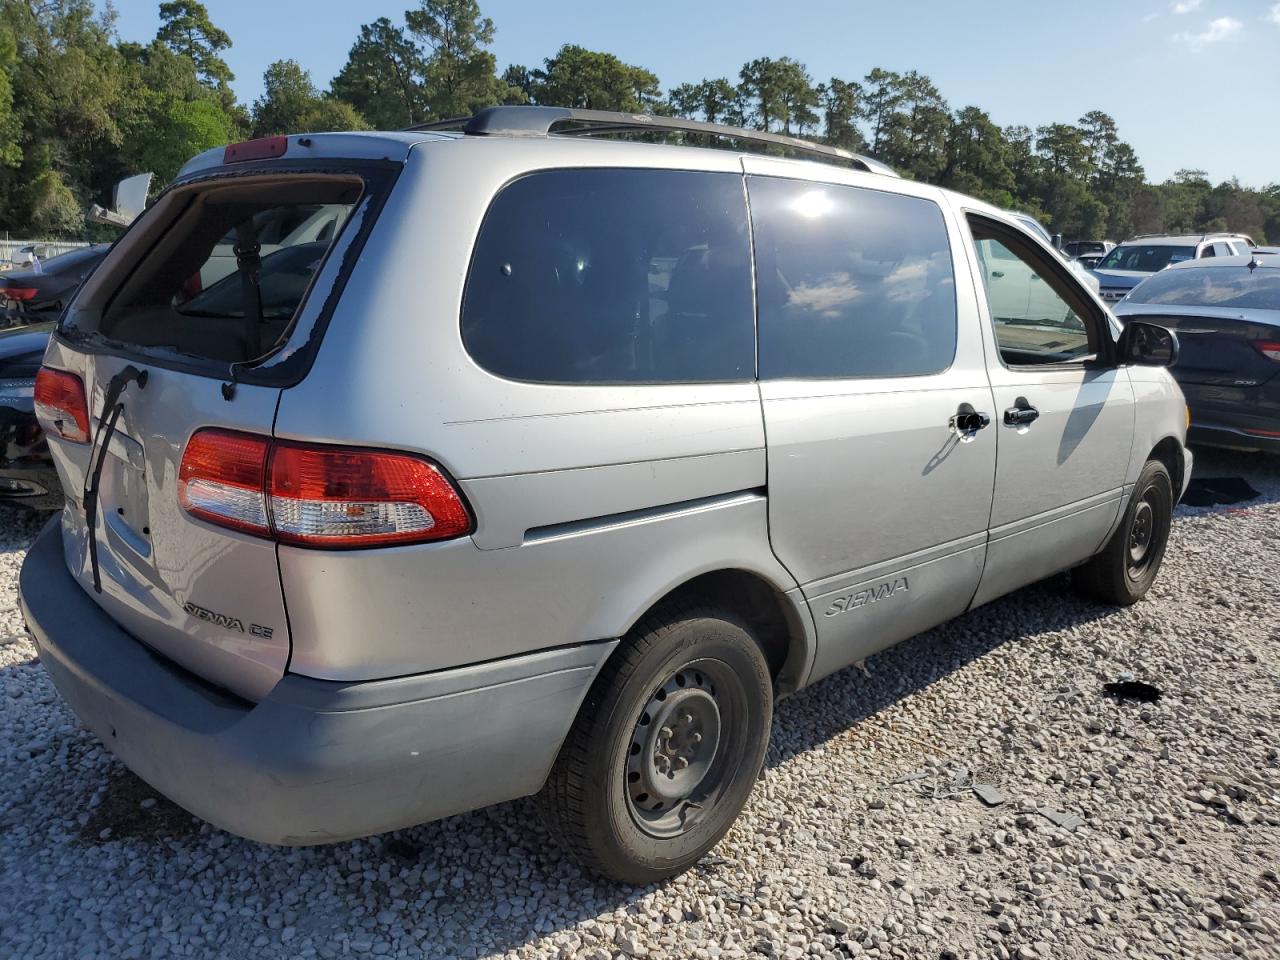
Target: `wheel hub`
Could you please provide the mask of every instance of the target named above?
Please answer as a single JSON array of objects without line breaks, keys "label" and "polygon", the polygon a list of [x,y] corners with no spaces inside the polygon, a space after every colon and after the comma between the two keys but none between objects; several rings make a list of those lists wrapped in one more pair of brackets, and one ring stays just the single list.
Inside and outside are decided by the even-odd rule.
[{"label": "wheel hub", "polygon": [[715,760],[721,737],[721,712],[709,677],[697,670],[681,670],[674,675],[649,699],[634,730],[627,765],[628,799],[638,812],[652,815],[674,810],[688,803],[706,777]]},{"label": "wheel hub", "polygon": [[1151,545],[1154,530],[1155,520],[1153,507],[1148,500],[1144,499],[1138,504],[1131,524],[1129,542],[1129,555],[1131,564],[1137,566],[1142,563]]}]

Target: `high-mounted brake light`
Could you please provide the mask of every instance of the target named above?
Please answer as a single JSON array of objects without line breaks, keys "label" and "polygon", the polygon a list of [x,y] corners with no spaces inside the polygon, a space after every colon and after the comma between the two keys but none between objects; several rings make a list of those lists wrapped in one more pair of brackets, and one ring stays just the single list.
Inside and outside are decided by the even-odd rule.
[{"label": "high-mounted brake light", "polygon": [[287,150],[288,142],[287,136],[279,135],[230,144],[224,149],[223,164],[262,159],[273,159],[283,156]]},{"label": "high-mounted brake light", "polygon": [[1255,341],[1254,345],[1257,350],[1270,360],[1276,362],[1280,362],[1280,342],[1274,341]]},{"label": "high-mounted brake light", "polygon": [[20,301],[27,301],[33,299],[39,291],[35,288],[4,286],[0,288],[0,296],[11,300]]},{"label": "high-mounted brake light", "polygon": [[198,431],[188,443],[179,472],[178,498],[185,511],[206,521],[286,543],[335,548],[382,546],[446,539],[470,533],[472,520],[453,483],[437,466],[422,458],[408,454],[281,441],[229,431],[209,429]]},{"label": "high-mounted brake light", "polygon": [[37,419],[46,430],[55,432],[64,439],[79,443],[87,443],[90,438],[89,418],[83,381],[75,374],[42,366],[37,373],[34,388],[34,408]]}]

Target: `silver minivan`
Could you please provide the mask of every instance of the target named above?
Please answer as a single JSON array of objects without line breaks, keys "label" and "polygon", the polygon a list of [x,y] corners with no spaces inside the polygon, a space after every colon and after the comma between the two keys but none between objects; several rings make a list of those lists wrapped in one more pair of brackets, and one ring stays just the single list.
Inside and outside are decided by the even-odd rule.
[{"label": "silver minivan", "polygon": [[[138,775],[190,811],[245,838],[308,845],[387,831],[536,793],[557,835],[590,870],[631,882],[649,882],[687,869],[720,839],[744,805],[763,763],[775,699],[943,621],[1065,568],[1089,595],[1120,605],[1140,600],[1156,576],[1189,467],[1184,399],[1167,371],[1178,345],[1163,328],[1135,321],[1123,330],[1057,254],[994,207],[916,182],[838,149],[684,121],[537,107],[498,107],[447,130],[272,137],[201,154],[130,228],[71,303],[48,349],[35,397],[68,501],[28,552],[20,580],[23,610],[50,676],[75,713]],[[336,211],[333,235],[265,251],[254,228],[318,209]],[[650,136],[730,137],[732,151],[591,136],[639,128]],[[1016,271],[1034,274],[1044,293],[993,309],[989,291]],[[211,284],[198,282],[225,237],[234,236],[235,270]],[[743,151],[762,142],[819,158],[802,161]]]}]

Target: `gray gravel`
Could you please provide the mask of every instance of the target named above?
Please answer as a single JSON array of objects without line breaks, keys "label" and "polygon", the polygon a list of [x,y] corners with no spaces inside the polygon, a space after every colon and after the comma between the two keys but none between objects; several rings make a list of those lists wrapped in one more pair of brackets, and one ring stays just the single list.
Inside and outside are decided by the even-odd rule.
[{"label": "gray gravel", "polygon": [[[1275,577],[1280,521],[1280,459],[1201,453],[1200,474],[1245,475],[1264,496],[1240,508],[1180,509],[1164,570],[1148,602],[1117,612],[1075,598],[1062,578],[1018,593],[836,676],[779,705],[766,774],[738,826],[693,873],[658,887],[629,891],[586,879],[548,840],[525,801],[378,838],[322,848],[282,849],[245,842],[195,821],[127,772],[61,705],[23,631],[16,605],[16,573],[35,524],[13,513],[0,515],[0,909],[0,955],[28,957],[327,957],[357,954],[404,957],[807,957],[1280,957],[1280,604]],[[1151,705],[1105,699],[1101,685],[1127,671],[1164,689],[1164,699]],[[994,784],[1007,799],[997,808],[946,787],[968,777]],[[1044,805],[1084,820],[1074,832],[1058,827],[1036,810]],[[894,785],[891,780],[918,770],[926,776]]]}]

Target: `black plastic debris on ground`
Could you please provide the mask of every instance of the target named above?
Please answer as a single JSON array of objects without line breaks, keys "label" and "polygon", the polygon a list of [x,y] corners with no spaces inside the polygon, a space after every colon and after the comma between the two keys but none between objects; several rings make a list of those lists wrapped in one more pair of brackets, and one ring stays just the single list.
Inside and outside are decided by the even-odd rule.
[{"label": "black plastic debris on ground", "polygon": [[1181,502],[1189,506],[1198,507],[1207,507],[1217,505],[1231,505],[1255,499],[1261,494],[1241,477],[1227,477],[1223,478],[1195,478],[1190,481]]},{"label": "black plastic debris on ground", "polygon": [[1104,684],[1104,691],[1106,695],[1118,700],[1127,700],[1145,703],[1157,703],[1163,694],[1159,687],[1141,681],[1131,680],[1124,680]]}]

